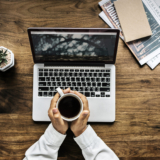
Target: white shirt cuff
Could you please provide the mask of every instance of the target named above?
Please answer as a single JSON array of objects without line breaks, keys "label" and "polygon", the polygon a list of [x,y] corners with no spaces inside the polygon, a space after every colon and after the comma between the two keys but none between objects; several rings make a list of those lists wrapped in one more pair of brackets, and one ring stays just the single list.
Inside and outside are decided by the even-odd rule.
[{"label": "white shirt cuff", "polygon": [[88,147],[94,142],[95,138],[97,138],[97,135],[90,125],[88,125],[87,129],[79,136],[75,138],[74,139],[78,145],[79,145],[82,150]]},{"label": "white shirt cuff", "polygon": [[67,135],[64,135],[55,130],[55,129],[52,124],[53,123],[51,123],[46,130],[44,134],[45,139],[49,142],[47,143],[49,143],[55,146],[59,146],[57,147],[61,146],[61,145],[64,140],[66,136]]}]

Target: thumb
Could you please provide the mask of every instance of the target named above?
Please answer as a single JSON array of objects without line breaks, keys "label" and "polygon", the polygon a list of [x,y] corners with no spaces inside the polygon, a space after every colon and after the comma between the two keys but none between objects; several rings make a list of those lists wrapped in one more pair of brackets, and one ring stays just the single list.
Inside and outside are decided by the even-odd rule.
[{"label": "thumb", "polygon": [[53,111],[53,117],[56,119],[61,119],[61,116],[59,110],[56,108],[54,108]]},{"label": "thumb", "polygon": [[81,114],[79,118],[79,120],[85,120],[85,119],[89,113],[89,111],[88,110],[84,110]]}]

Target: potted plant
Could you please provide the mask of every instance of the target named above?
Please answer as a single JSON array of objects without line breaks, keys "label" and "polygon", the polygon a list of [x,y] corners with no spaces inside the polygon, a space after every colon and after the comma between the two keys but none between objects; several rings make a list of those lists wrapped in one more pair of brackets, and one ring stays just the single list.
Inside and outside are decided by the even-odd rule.
[{"label": "potted plant", "polygon": [[6,48],[1,46],[0,49],[0,71],[4,72],[10,68],[14,66],[14,54],[10,50]]}]

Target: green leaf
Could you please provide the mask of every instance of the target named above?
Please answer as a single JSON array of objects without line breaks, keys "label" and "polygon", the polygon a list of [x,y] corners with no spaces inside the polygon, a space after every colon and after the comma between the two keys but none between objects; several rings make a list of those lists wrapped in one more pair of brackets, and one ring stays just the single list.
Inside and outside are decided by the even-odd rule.
[{"label": "green leaf", "polygon": [[0,54],[3,53],[3,50],[0,50]]},{"label": "green leaf", "polygon": [[9,62],[5,59],[4,62],[5,63]]}]

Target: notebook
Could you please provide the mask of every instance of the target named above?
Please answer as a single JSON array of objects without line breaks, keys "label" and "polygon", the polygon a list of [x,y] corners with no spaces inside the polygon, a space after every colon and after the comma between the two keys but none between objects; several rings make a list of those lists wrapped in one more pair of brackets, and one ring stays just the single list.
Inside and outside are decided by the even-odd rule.
[{"label": "notebook", "polygon": [[145,37],[153,35],[149,24],[147,18],[143,5],[141,0],[117,0],[119,1],[115,1],[114,3],[117,13],[123,32],[125,40],[125,42],[128,42]]}]

